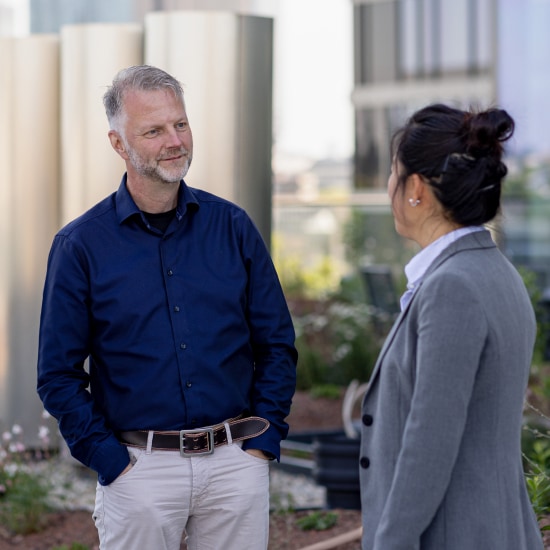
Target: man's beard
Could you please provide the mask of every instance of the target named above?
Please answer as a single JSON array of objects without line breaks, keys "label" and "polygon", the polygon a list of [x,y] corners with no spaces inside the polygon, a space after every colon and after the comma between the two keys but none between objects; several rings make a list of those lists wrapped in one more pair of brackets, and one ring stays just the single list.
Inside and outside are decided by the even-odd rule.
[{"label": "man's beard", "polygon": [[192,156],[183,146],[180,148],[167,150],[163,156],[166,158],[171,158],[182,155],[186,156],[185,164],[183,166],[165,167],[160,164],[163,158],[148,161],[143,158],[131,147],[126,144],[125,148],[131,163],[134,168],[139,175],[156,180],[159,182],[168,184],[173,183],[177,183],[185,177],[191,164]]}]

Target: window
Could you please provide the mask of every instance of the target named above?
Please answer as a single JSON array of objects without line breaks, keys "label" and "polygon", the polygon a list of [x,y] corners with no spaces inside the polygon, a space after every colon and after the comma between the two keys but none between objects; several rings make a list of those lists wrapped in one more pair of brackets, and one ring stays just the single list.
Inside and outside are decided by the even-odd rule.
[{"label": "window", "polygon": [[402,78],[417,78],[426,76],[445,75],[460,73],[465,74],[479,73],[489,69],[491,56],[492,26],[491,9],[492,0],[397,0],[397,7],[399,47],[398,49],[399,71]]}]

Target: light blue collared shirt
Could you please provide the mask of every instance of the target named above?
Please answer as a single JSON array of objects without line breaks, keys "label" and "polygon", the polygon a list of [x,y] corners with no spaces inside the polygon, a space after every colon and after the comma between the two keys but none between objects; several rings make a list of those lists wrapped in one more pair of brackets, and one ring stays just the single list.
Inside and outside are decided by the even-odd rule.
[{"label": "light blue collared shirt", "polygon": [[401,310],[404,310],[414,294],[415,291],[429,267],[432,263],[440,254],[444,250],[451,244],[460,238],[470,233],[484,230],[483,226],[470,226],[457,229],[448,233],[431,243],[415,255],[404,268],[405,274],[407,278],[407,289],[400,300]]}]

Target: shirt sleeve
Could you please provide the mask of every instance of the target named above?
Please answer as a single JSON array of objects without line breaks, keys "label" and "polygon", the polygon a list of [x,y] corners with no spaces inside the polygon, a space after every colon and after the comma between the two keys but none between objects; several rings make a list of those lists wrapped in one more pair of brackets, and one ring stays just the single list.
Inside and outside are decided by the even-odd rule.
[{"label": "shirt sleeve", "polygon": [[248,316],[254,359],[254,379],[251,397],[252,413],[270,421],[270,428],[262,435],[244,442],[243,448],[258,448],[278,459],[280,458],[280,441],[285,438],[288,432],[288,425],[284,422],[290,411],[291,401],[296,387],[296,374],[297,352],[294,345],[295,335],[292,321],[280,283],[267,248],[255,227],[250,221],[244,237],[245,256],[249,278],[248,295]]},{"label": "shirt sleeve", "polygon": [[111,483],[130,462],[126,448],[120,444],[111,430],[106,426],[104,418],[92,398],[88,389],[90,380],[84,365],[90,350],[89,289],[85,255],[67,236],[58,235],[54,240],[49,257],[43,296],[39,336],[38,371],[38,393],[47,411],[58,420],[60,430],[73,456],[85,465],[97,471],[99,482],[104,485]]}]

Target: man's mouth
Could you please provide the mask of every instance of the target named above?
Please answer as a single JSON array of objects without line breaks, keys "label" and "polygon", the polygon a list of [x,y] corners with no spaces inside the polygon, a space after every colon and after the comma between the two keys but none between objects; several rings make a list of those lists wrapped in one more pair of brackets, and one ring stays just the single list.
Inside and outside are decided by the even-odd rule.
[{"label": "man's mouth", "polygon": [[171,161],[180,159],[184,156],[182,153],[181,155],[166,157],[160,159],[160,161]]}]

